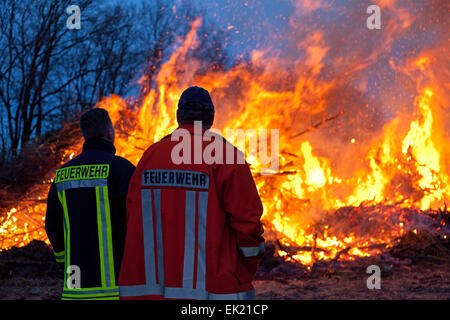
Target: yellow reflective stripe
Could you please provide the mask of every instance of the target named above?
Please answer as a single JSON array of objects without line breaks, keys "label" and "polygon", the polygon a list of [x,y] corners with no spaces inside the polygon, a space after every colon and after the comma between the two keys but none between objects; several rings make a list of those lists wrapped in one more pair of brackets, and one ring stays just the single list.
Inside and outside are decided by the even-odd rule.
[{"label": "yellow reflective stripe", "polygon": [[112,293],[105,293],[87,294],[79,294],[63,293],[62,296],[64,297],[77,298],[84,298],[103,297],[115,297],[119,296],[119,291]]},{"label": "yellow reflective stripe", "polygon": [[[114,288],[116,285],[114,264],[110,204],[107,185],[95,185],[97,216],[100,266],[101,278],[101,288],[104,289]],[[109,175],[109,165],[95,165],[91,166],[83,166],[62,168],[55,179],[56,185],[62,185],[66,183],[85,181],[79,179],[92,179],[88,181],[101,181],[97,178],[105,178]],[[64,212],[64,235],[67,259],[62,252],[62,256],[56,256],[58,262],[66,261],[65,270],[70,264],[70,227],[65,189],[61,187],[57,195],[63,206]],[[67,289],[67,285],[66,280],[68,275],[66,270],[64,288]],[[92,175],[87,177],[87,172]]]},{"label": "yellow reflective stripe", "polygon": [[54,252],[54,255],[57,263],[58,262],[60,263],[65,261],[65,251],[60,251],[62,252]]},{"label": "yellow reflective stripe", "polygon": [[54,183],[58,183],[66,181],[70,181],[92,179],[106,179],[109,175],[109,164],[99,164],[95,165],[86,165],[67,167],[59,169],[56,172]]},{"label": "yellow reflective stripe", "polygon": [[63,206],[64,217],[63,221],[64,225],[64,229],[65,251],[67,254],[65,256],[64,284],[64,288],[66,288],[67,284],[67,270],[70,265],[70,223],[68,213],[66,197],[65,191],[62,191],[61,196],[58,192],[58,196],[59,196]]},{"label": "yellow reflective stripe", "polygon": [[108,259],[109,263],[110,279],[110,284],[113,288],[115,286],[115,282],[114,259],[113,252],[112,233],[111,222],[110,209],[108,191],[108,187],[104,185],[103,190],[104,200],[105,210],[107,234]]},{"label": "yellow reflective stripe", "polygon": [[103,240],[102,229],[101,208],[100,202],[99,187],[95,187],[96,196],[97,218],[98,229],[99,251],[100,257],[101,279],[101,281],[102,287],[106,287],[106,281],[105,274],[104,261]]},{"label": "yellow reflective stripe", "polygon": [[117,297],[119,296],[119,292],[114,292],[116,293],[107,293],[89,294],[69,294],[65,293],[61,295],[64,297],[75,298],[85,298],[104,297]]},{"label": "yellow reflective stripe", "polygon": [[[66,225],[64,220],[63,222],[64,240],[65,245],[65,249],[67,249],[66,243],[67,243]],[[67,263],[65,263],[64,278],[64,282],[63,286],[65,290],[67,286],[66,280],[66,277]],[[58,197],[61,204],[62,206],[63,204],[63,200],[62,196],[60,192],[58,192]]]},{"label": "yellow reflective stripe", "polygon": [[61,301],[62,300],[67,300],[65,301],[71,300],[69,301],[82,300],[119,300],[119,296],[116,296],[112,297],[94,297],[90,298],[88,297],[84,297],[76,299],[77,298],[70,298],[62,297]]},{"label": "yellow reflective stripe", "polygon": [[62,298],[70,298],[85,299],[89,298],[93,299],[98,298],[118,298],[119,296],[119,290],[117,287],[113,289],[108,289],[92,290],[92,288],[90,288],[82,290],[78,289],[72,290],[64,290],[62,294]]},{"label": "yellow reflective stripe", "polygon": [[119,288],[119,286],[116,286],[108,288],[100,287],[92,287],[86,288],[72,289],[68,289],[64,291],[75,293],[84,293],[82,292],[89,293],[93,293],[94,290],[95,291],[100,291],[98,292],[94,292],[95,293],[107,292],[108,293],[118,292]]},{"label": "yellow reflective stripe", "polygon": [[62,252],[54,252],[54,255],[57,257],[63,257],[65,255],[65,251],[60,251]]}]

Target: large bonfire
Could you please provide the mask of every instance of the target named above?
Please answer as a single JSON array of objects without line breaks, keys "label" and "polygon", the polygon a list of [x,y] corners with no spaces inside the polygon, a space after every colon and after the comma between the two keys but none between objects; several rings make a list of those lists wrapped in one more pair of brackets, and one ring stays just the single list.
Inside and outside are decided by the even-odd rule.
[{"label": "large bonfire", "polygon": [[[446,21],[435,21],[438,9],[448,12],[445,1],[433,1],[417,16],[398,1],[378,1],[382,11],[389,13],[380,32],[365,29],[365,20],[353,21],[351,16],[365,11],[359,3],[346,12],[346,25],[340,29],[329,24],[319,28],[313,17],[324,1],[297,1],[289,25],[289,33],[283,49],[272,46],[252,52],[249,58],[226,70],[210,71],[189,53],[198,46],[197,31],[202,23],[200,19],[193,22],[191,30],[160,70],[154,88],[145,88],[144,99],[125,99],[115,95],[104,99],[97,104],[109,111],[117,130],[116,153],[137,164],[144,150],[176,128],[175,110],[179,97],[185,88],[195,84],[210,90],[216,105],[216,128],[223,132],[227,129],[279,129],[279,170],[270,175],[260,174],[264,166],[254,157],[248,157],[264,206],[263,218],[267,237],[276,238],[293,253],[280,250],[278,254],[306,265],[335,258],[339,252],[345,252],[342,259],[373,255],[392,244],[394,240],[408,232],[423,230],[447,238],[449,232],[443,220],[436,219],[450,197],[450,139],[448,99],[449,80],[448,39]],[[0,249],[27,245],[33,238],[47,241],[44,229],[45,198],[56,168],[51,168],[41,184],[34,186],[26,199],[0,215]],[[420,41],[421,30],[433,30],[433,41],[425,48],[408,50],[408,54],[398,48],[402,43]],[[82,140],[65,151],[63,162],[73,157],[81,151]]]}]

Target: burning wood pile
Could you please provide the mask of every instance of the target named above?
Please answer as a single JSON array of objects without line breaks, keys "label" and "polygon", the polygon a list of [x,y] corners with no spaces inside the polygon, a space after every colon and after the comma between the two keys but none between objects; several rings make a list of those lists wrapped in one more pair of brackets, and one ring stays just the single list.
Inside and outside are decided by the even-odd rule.
[{"label": "burning wood pile", "polygon": [[23,157],[12,167],[2,170],[2,177],[0,193],[0,251],[15,246],[22,247],[34,239],[48,241],[44,228],[44,216],[46,205],[47,193],[53,180],[55,168],[73,157],[80,152],[81,135],[78,123],[69,123],[58,132],[47,137],[27,147],[27,152],[23,153]]},{"label": "burning wood pile", "polygon": [[[299,246],[287,240],[282,240],[285,236],[278,233],[271,233],[268,249],[257,275],[257,279],[267,279],[283,281],[294,278],[308,278],[320,275],[334,274],[337,269],[347,268],[356,266],[360,269],[364,269],[373,264],[382,264],[389,269],[400,266],[405,268],[419,261],[426,261],[431,263],[450,264],[450,240],[448,236],[450,232],[449,224],[450,220],[450,214],[447,208],[423,212],[418,210],[404,209],[397,210],[394,206],[375,205],[370,207],[351,207],[341,208],[333,213],[327,220],[319,222],[312,228],[317,231],[314,235],[314,242],[312,246]],[[359,230],[359,237],[368,237],[375,230],[384,230],[396,224],[379,218],[382,210],[395,210],[395,213],[388,219],[395,219],[404,225],[421,225],[421,229],[415,229],[403,232],[401,236],[389,239],[384,243],[377,242],[373,244],[360,246],[350,244],[341,250],[333,251],[326,247],[317,246],[317,239],[323,237],[323,230],[330,232],[350,232],[341,229]],[[306,254],[311,257],[311,262],[305,265],[298,261]],[[326,225],[333,226],[328,229]]]}]

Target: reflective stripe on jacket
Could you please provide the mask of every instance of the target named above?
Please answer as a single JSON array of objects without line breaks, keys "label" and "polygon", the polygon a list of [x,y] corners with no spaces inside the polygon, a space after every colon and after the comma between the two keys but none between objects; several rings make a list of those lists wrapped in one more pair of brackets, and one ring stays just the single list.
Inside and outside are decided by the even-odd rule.
[{"label": "reflective stripe on jacket", "polygon": [[[250,169],[244,161],[239,164],[175,164],[172,158],[172,151],[179,142],[171,141],[170,135],[149,148],[144,154],[131,180],[127,200],[127,234],[123,262],[119,281],[121,299],[254,299],[252,281],[259,261],[264,251],[263,229],[260,220],[263,209]],[[232,148],[238,158],[238,151],[224,140],[221,145],[225,149]],[[185,129],[194,137],[194,127],[187,125],[178,129]],[[203,151],[209,144],[204,141],[202,145]]]}]

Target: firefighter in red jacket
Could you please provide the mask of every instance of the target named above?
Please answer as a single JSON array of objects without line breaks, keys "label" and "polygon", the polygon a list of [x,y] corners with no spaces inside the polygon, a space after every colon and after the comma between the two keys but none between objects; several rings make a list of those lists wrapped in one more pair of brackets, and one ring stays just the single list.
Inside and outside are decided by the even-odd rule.
[{"label": "firefighter in red jacket", "polygon": [[[214,120],[214,106],[208,91],[198,87],[190,87],[180,97],[177,113],[179,127],[173,133],[150,147],[144,154],[131,180],[127,198],[127,235],[119,282],[121,299],[254,299],[252,282],[258,263],[264,252],[263,228],[260,220],[263,208],[248,165],[243,158],[243,154],[217,134],[211,134],[209,130]],[[223,153],[224,162],[211,161],[204,157],[212,148],[216,148],[213,157]],[[230,158],[230,151],[235,153]]]}]

